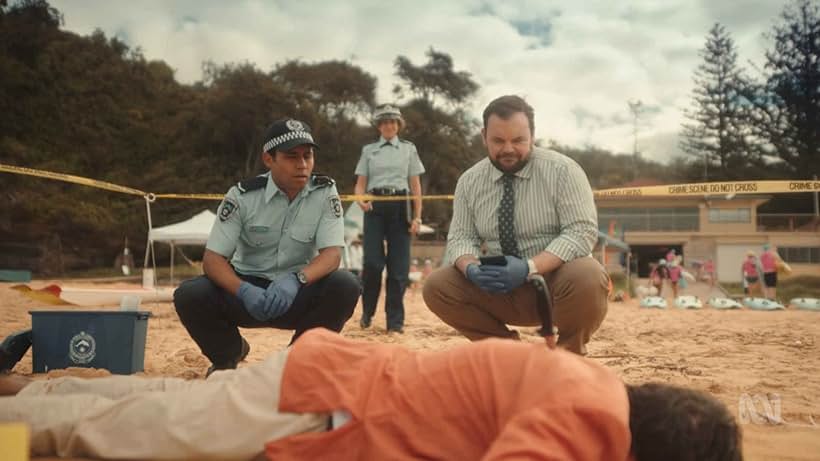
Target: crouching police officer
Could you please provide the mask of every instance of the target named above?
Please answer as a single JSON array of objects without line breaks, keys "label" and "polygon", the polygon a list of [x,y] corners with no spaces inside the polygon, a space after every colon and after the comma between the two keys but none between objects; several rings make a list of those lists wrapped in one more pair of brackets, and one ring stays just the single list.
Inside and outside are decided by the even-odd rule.
[{"label": "crouching police officer", "polygon": [[262,159],[269,172],[240,182],[229,190],[221,204],[207,243],[203,261],[204,275],[184,282],[174,293],[175,309],[187,331],[212,363],[207,374],[219,369],[233,369],[248,354],[249,346],[237,328],[269,327],[295,330],[292,342],[308,329],[321,326],[339,332],[352,314],[360,294],[359,280],[348,271],[338,270],[344,239],[342,207],[333,179],[313,173],[315,144],[308,125],[292,118],[275,121],[267,130],[264,140]]}]

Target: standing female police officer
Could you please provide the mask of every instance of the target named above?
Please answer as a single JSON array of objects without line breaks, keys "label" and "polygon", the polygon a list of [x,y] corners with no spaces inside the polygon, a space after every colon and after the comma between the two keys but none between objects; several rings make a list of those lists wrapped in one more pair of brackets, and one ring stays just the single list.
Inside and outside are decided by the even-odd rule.
[{"label": "standing female police officer", "polygon": [[208,371],[234,368],[247,355],[249,347],[237,328],[270,327],[295,330],[293,341],[310,328],[321,326],[339,332],[354,310],[360,291],[359,280],[348,271],[338,271],[344,239],[342,208],[334,182],[330,177],[313,174],[315,144],[308,125],[292,118],[273,122],[266,133],[261,159],[270,172],[241,182],[229,190],[219,208],[218,214],[207,243],[203,263],[205,275],[183,282],[174,294],[174,305],[185,328],[213,364]]},{"label": "standing female police officer", "polygon": [[[363,312],[360,324],[363,328],[369,327],[377,306],[381,285],[381,274],[387,262],[386,312],[388,332],[403,332],[404,310],[403,297],[408,281],[411,235],[417,233],[421,223],[421,186],[419,176],[425,172],[414,144],[398,138],[398,133],[405,123],[398,108],[389,104],[377,108],[373,121],[381,135],[378,141],[364,146],[354,174],[358,176],[355,188],[355,194],[367,193],[378,196],[412,196],[412,216],[409,200],[387,201],[359,201],[359,205],[364,212],[364,248],[363,287]],[[383,241],[387,239],[387,253],[386,258]]]}]

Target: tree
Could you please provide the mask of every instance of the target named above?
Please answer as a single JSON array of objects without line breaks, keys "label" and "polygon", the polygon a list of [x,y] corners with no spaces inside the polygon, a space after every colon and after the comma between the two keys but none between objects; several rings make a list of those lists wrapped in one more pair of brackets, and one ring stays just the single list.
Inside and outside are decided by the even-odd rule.
[{"label": "tree", "polygon": [[276,67],[272,74],[274,82],[283,88],[301,110],[313,114],[304,116],[313,120],[307,120],[312,125],[314,137],[321,147],[317,161],[317,170],[333,176],[340,190],[352,185],[353,179],[351,164],[355,165],[362,145],[372,136],[372,129],[368,126],[362,126],[356,121],[368,119],[372,108],[375,104],[376,78],[359,67],[344,61],[329,61],[314,63],[305,63],[293,60]]},{"label": "tree", "polygon": [[[477,127],[470,123],[464,113],[458,110],[450,112],[432,106],[427,100],[415,99],[402,108],[402,114],[407,123],[407,129],[401,134],[415,144],[426,170],[425,174],[421,176],[422,190],[426,195],[451,194],[460,175],[468,168],[485,155],[482,147],[471,142],[471,135],[477,131]],[[452,213],[451,203],[440,201],[429,201],[424,204],[425,221],[438,224],[442,229],[449,224]]]},{"label": "tree", "polygon": [[[473,81],[471,74],[467,72],[454,70],[452,58],[448,54],[436,51],[431,47],[426,54],[428,58],[427,63],[421,66],[414,66],[409,59],[403,56],[398,56],[394,62],[396,74],[416,98],[425,100],[431,104],[435,103],[437,98],[443,98],[445,102],[457,107],[461,105],[471,98],[479,88],[478,84]],[[398,98],[402,95],[403,85],[399,85],[393,90]]]},{"label": "tree", "polygon": [[[463,107],[480,87],[468,72],[455,71],[452,58],[447,54],[430,48],[427,53],[428,62],[421,66],[415,66],[405,56],[398,56],[394,62],[396,74],[404,82],[393,89],[398,98],[407,87],[414,96],[402,109],[407,125],[404,135],[416,144],[421,159],[428,173],[421,176],[422,188],[425,194],[449,194],[463,171],[483,155],[470,140],[478,125],[468,118]],[[446,225],[451,215],[451,207],[440,202],[425,203],[425,215],[429,221]]]},{"label": "tree", "polygon": [[708,33],[705,46],[700,54],[704,60],[695,71],[692,109],[684,112],[689,121],[683,124],[681,146],[684,151],[696,158],[695,163],[703,164],[703,179],[727,179],[742,178],[747,167],[760,162],[758,151],[752,139],[751,118],[751,105],[746,97],[748,81],[737,64],[737,54],[734,42],[724,27],[717,22]]},{"label": "tree", "polygon": [[[372,125],[364,122],[375,102],[375,79],[362,69],[342,61],[310,63],[287,62],[266,73],[250,63],[206,65],[203,80],[191,85],[177,83],[172,67],[161,61],[148,61],[136,47],[98,31],[84,37],[60,29],[60,13],[41,0],[17,1],[13,7],[0,0],[0,154],[3,163],[82,176],[157,193],[222,193],[238,180],[262,171],[259,161],[262,135],[269,122],[288,115],[308,122],[319,145],[316,170],[334,176],[341,194],[352,191],[353,169],[363,144],[379,135]],[[141,253],[147,226],[144,198],[44,179],[1,173],[0,195],[6,199],[0,215],[0,265],[31,268],[40,275],[60,268],[41,259],[27,264],[36,254],[58,254],[66,270],[109,265],[120,251],[126,236],[137,254]],[[398,57],[405,87],[413,94],[400,105],[408,126],[403,134],[417,146],[428,173],[422,176],[425,194],[450,194],[460,173],[486,155],[479,132],[480,122],[470,117],[464,108],[478,87],[468,73],[455,71],[450,56],[430,49],[428,64],[416,67]],[[591,152],[580,159],[599,185],[618,185],[625,166],[622,159],[604,152]],[[160,199],[151,206],[154,226],[177,221],[205,208],[214,208],[215,202]],[[445,228],[450,219],[451,205],[448,201],[426,201],[424,219]],[[670,172],[639,163],[642,173],[662,178]]]},{"label": "tree", "polygon": [[651,178],[659,182],[672,182],[684,179],[689,167],[684,168],[680,167],[686,163],[679,159],[673,159],[671,165],[666,165],[647,158],[639,157],[635,158],[632,154],[615,154],[607,150],[591,145],[580,147],[562,145],[551,139],[547,144],[547,147],[568,156],[577,162],[585,172],[593,189],[603,189],[621,187],[629,184],[634,179],[642,179]]},{"label": "tree", "polygon": [[198,130],[199,151],[206,163],[223,171],[230,172],[225,178],[238,179],[259,173],[261,169],[261,149],[264,130],[273,120],[286,116],[297,116],[293,98],[267,74],[261,71],[252,63],[228,64],[219,66],[207,61],[203,66],[206,89],[205,108]]},{"label": "tree", "polygon": [[358,67],[343,61],[329,61],[312,64],[304,63],[294,59],[278,66],[273,73],[274,80],[284,86],[287,91],[300,94],[303,98],[311,101],[327,117],[367,114],[375,103],[376,78]]},{"label": "tree", "polygon": [[765,84],[758,94],[756,117],[756,129],[770,144],[770,149],[791,167],[792,171],[802,177],[810,177],[814,174],[820,174],[820,5],[809,0],[799,0],[786,6],[780,16],[781,22],[775,25],[771,34],[775,46],[766,53],[765,69],[769,71]]}]

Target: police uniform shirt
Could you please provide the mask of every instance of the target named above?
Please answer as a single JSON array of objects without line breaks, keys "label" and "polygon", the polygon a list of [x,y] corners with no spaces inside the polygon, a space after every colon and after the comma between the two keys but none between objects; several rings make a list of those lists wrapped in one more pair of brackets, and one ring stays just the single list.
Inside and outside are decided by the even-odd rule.
[{"label": "police uniform shirt", "polygon": [[382,136],[377,142],[365,145],[362,149],[361,155],[355,171],[355,175],[368,177],[367,190],[377,188],[394,188],[398,190],[409,190],[408,177],[423,175],[425,170],[417,152],[416,146],[411,142],[399,139],[398,135],[387,142]]},{"label": "police uniform shirt", "polygon": [[285,193],[278,188],[269,173],[241,182],[229,190],[219,208],[216,220],[209,236],[206,248],[227,258],[240,274],[257,276],[272,280],[282,273],[295,272],[304,267],[323,247],[344,247],[344,228],[341,204],[335,184],[331,179],[323,176],[312,176],[308,183],[291,202]]}]

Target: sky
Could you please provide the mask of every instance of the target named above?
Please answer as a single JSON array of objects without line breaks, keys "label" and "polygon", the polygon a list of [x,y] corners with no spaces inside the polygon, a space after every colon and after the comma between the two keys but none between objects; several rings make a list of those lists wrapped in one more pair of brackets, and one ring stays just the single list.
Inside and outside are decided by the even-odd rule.
[{"label": "sky", "polygon": [[510,0],[502,2],[463,0],[370,1],[292,0],[223,1],[205,0],[154,0],[126,1],[51,0],[51,4],[64,14],[64,29],[86,36],[98,29],[142,50],[147,60],[162,60],[171,65],[179,82],[191,83],[202,79],[202,61],[211,60],[218,64],[249,61],[265,72],[290,59],[314,62],[338,59],[350,61],[378,78],[378,102],[393,102],[391,90],[397,81],[392,62],[402,54],[418,66],[426,62],[425,52],[431,47],[451,55],[456,70],[469,72],[481,87],[470,108],[478,120],[486,103],[503,94],[519,94],[535,108],[536,138],[578,147],[591,145],[620,153],[633,152],[633,120],[628,101],[640,101],[638,149],[643,157],[665,162],[679,154],[678,137],[684,109],[690,106],[694,75],[707,32],[716,21],[726,26],[737,46],[740,64],[754,76],[759,75],[764,53],[771,45],[764,34],[770,31],[786,1],[780,0],[650,0],[628,1],[594,0]]}]

